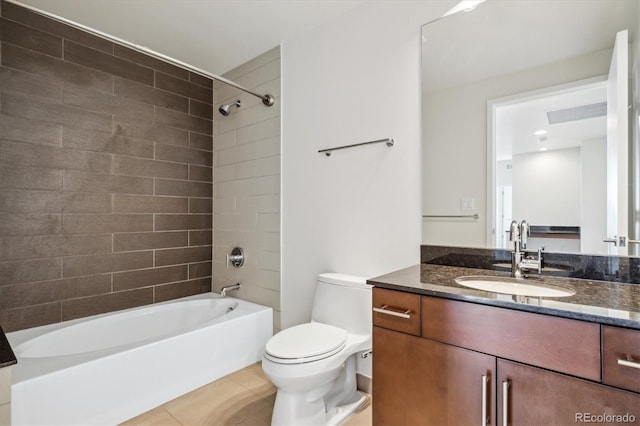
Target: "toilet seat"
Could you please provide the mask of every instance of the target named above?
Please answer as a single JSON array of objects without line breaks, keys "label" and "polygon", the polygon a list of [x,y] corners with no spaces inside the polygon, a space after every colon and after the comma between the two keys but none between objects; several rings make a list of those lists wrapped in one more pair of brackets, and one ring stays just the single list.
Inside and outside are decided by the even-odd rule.
[{"label": "toilet seat", "polygon": [[295,364],[306,363],[321,360],[329,357],[341,351],[346,346],[347,331],[343,329],[325,324],[314,322],[303,324],[286,329],[273,336],[267,343],[265,350],[265,357],[274,362],[281,364]]}]

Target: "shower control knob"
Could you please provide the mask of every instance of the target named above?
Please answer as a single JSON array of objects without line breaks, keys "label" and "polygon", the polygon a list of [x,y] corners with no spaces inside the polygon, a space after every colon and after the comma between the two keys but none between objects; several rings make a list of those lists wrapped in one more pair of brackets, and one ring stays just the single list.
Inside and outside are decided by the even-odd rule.
[{"label": "shower control knob", "polygon": [[230,254],[227,254],[226,259],[226,266],[228,270],[230,264],[236,268],[243,266],[245,259],[244,253],[243,249],[239,247],[234,247]]}]

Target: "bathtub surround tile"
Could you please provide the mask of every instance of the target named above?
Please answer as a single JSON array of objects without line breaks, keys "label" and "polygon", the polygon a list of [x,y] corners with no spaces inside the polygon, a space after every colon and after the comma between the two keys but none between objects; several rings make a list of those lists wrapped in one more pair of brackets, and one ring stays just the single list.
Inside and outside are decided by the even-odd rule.
[{"label": "bathtub surround tile", "polygon": [[0,161],[8,163],[17,164],[26,166],[43,167],[72,170],[90,170],[96,173],[105,172],[109,172],[111,168],[111,156],[107,154],[41,145],[0,140]]},{"label": "bathtub surround tile", "polygon": [[[184,113],[189,113],[189,104],[194,101],[187,98],[188,97],[181,96],[151,87],[147,85],[135,82],[125,78],[115,77],[114,84],[114,94],[117,96],[142,102],[150,105],[154,105]],[[210,116],[205,118],[211,118]]]},{"label": "bathtub surround tile", "polygon": [[186,164],[181,164],[169,161],[149,160],[144,159],[120,156],[114,156],[112,169],[115,174],[135,175],[139,176],[158,177],[176,179],[187,179],[189,166]]},{"label": "bathtub surround tile", "polygon": [[132,270],[153,267],[153,251],[139,251],[135,252],[129,252],[108,254],[67,257],[63,258],[63,265],[62,269],[63,277],[73,277],[98,274],[111,272]]},{"label": "bathtub surround tile", "polygon": [[62,142],[62,125],[52,123],[40,122],[4,115],[0,115],[0,133],[5,140],[26,142],[35,144],[57,146],[61,146]]},{"label": "bathtub surround tile", "polygon": [[212,80],[37,14],[18,5],[0,1],[0,184],[0,317],[5,328],[13,330],[148,303],[196,293],[209,291],[211,278],[213,129],[213,88]]},{"label": "bathtub surround tile", "polygon": [[[218,125],[214,130],[213,148],[215,156],[214,177],[214,236],[213,289],[218,292],[221,286],[240,281],[245,285],[233,296],[269,306],[277,312],[280,308],[280,143],[280,102],[269,108],[262,105],[259,99],[222,85],[214,85],[215,98],[220,105],[241,98],[243,106],[226,118],[214,113],[214,120]],[[280,49],[276,48],[228,72],[225,77],[232,79],[259,93],[268,93],[280,99]],[[245,248],[248,261],[240,270],[227,270],[224,261],[224,256],[236,245]]]},{"label": "bathtub surround tile", "polygon": [[41,259],[33,259],[4,261],[0,261],[0,286],[9,284],[48,280],[56,279],[62,277],[61,272],[62,258],[43,258]]},{"label": "bathtub surround tile", "polygon": [[30,306],[21,308],[0,310],[0,321],[3,325],[3,331],[9,332],[59,322],[61,321],[61,306],[60,302],[54,302],[45,304]]},{"label": "bathtub surround tile", "polygon": [[183,281],[188,279],[188,265],[181,265],[177,266],[159,267],[141,270],[113,273],[113,288],[114,292],[138,288],[179,281]]},{"label": "bathtub surround tile", "polygon": [[0,213],[0,235],[4,237],[14,235],[22,236],[35,235],[43,235],[60,234],[62,230],[62,214],[46,213],[41,214],[33,213]]},{"label": "bathtub surround tile", "polygon": [[211,198],[189,198],[189,213],[212,213],[213,209],[213,203]]},{"label": "bathtub surround tile", "polygon": [[52,79],[3,67],[0,67],[0,77],[2,80],[2,92],[17,95],[22,95],[37,98],[47,98],[56,100],[61,103],[63,96],[63,84]]},{"label": "bathtub surround tile", "polygon": [[211,261],[207,262],[193,263],[188,265],[188,275],[189,279],[192,279],[202,277],[210,277],[212,270],[212,262]]},{"label": "bathtub surround tile", "polygon": [[8,2],[2,2],[2,15],[3,17],[63,38],[72,40],[108,53],[113,52],[113,44],[105,39],[67,25],[39,14],[30,10]]},{"label": "bathtub surround tile", "polygon": [[0,162],[0,188],[33,189],[37,189],[60,190],[62,186],[62,170],[58,169],[18,166]]},{"label": "bathtub surround tile", "polygon": [[170,76],[161,72],[156,72],[156,87],[167,91],[206,103],[211,104],[213,98],[213,94],[211,90],[202,86]]},{"label": "bathtub surround tile", "polygon": [[51,191],[3,189],[0,193],[0,210],[12,213],[24,212],[28,213],[32,212],[55,213],[65,212],[70,213],[88,213],[111,212],[111,202],[109,194],[74,192],[59,192]]},{"label": "bathtub surround tile", "polygon": [[189,75],[189,71],[171,64],[147,55],[145,54],[121,45],[115,44],[114,47],[114,55],[138,64],[178,77],[187,81]]},{"label": "bathtub surround tile", "polygon": [[72,63],[15,46],[10,44],[2,43],[2,58],[1,63],[3,66],[34,74],[59,82],[63,82],[90,87],[95,90],[112,91],[113,87],[113,77],[106,73],[88,68]]},{"label": "bathtub surround tile", "polygon": [[213,236],[211,230],[206,230],[200,231],[189,231],[189,245],[192,246],[208,245],[211,246],[212,244],[212,240]]},{"label": "bathtub surround tile", "polygon": [[179,129],[147,122],[143,121],[130,121],[116,118],[114,121],[114,134],[129,136],[148,140],[163,144],[183,146],[188,146],[189,133],[187,130]]},{"label": "bathtub surround tile", "polygon": [[204,182],[212,182],[213,178],[213,169],[210,167],[206,167],[193,165],[189,165],[189,179],[192,180]]},{"label": "bathtub surround tile", "polygon": [[34,282],[26,284],[0,286],[0,310],[50,303],[65,299],[72,299],[76,298],[109,293],[111,292],[111,274],[103,274],[101,275],[46,281]]},{"label": "bathtub surround tile", "polygon": [[188,213],[188,204],[189,198],[182,197],[147,196],[143,195],[113,194],[112,196],[114,213]]},{"label": "bathtub surround tile", "polygon": [[168,230],[176,230],[185,229],[192,230],[201,229],[199,230],[211,229],[211,224],[212,216],[209,214],[190,214],[186,215],[176,214],[155,214],[155,231]]},{"label": "bathtub surround tile", "polygon": [[101,234],[97,235],[46,235],[24,236],[4,236],[0,237],[0,260],[6,260],[63,256],[68,256],[90,254],[111,253],[112,249],[112,238],[111,234]]},{"label": "bathtub surround tile", "polygon": [[72,171],[65,171],[63,189],[66,191],[101,192],[131,194],[153,194],[153,179],[145,177],[139,177],[118,175],[89,173]]},{"label": "bathtub surround tile", "polygon": [[204,278],[180,282],[156,286],[154,288],[154,302],[157,303],[207,292],[211,292],[211,278],[209,277]]},{"label": "bathtub surround tile", "polygon": [[195,247],[166,249],[160,250],[155,250],[155,265],[158,266],[199,262],[211,259],[212,247],[210,246],[199,246]]},{"label": "bathtub surround tile", "polygon": [[153,121],[153,105],[133,100],[96,90],[91,90],[84,87],[71,84],[65,84],[63,99],[64,104],[105,114],[109,114],[127,119]]},{"label": "bathtub surround tile", "polygon": [[196,197],[203,198],[212,196],[211,189],[211,183],[191,181],[175,180],[157,178],[155,181],[155,193],[158,195],[163,195],[174,196],[185,195],[191,197]]},{"label": "bathtub surround tile", "polygon": [[186,231],[178,231],[176,232],[157,232],[135,233],[119,233],[113,235],[113,251],[115,252],[165,248],[176,247],[183,247],[188,245],[189,236]]},{"label": "bathtub surround tile", "polygon": [[65,39],[64,44],[64,59],[67,61],[105,72],[113,75],[122,77],[152,86],[154,81],[154,71],[151,69],[106,53],[88,47]]},{"label": "bathtub surround tile", "polygon": [[189,71],[189,78],[188,78],[190,82],[203,86],[209,89],[213,89],[213,81],[211,78]]},{"label": "bathtub surround tile", "polygon": [[70,234],[86,234],[116,232],[128,232],[153,231],[153,214],[87,214],[65,213],[63,216],[63,232]]},{"label": "bathtub surround tile", "polygon": [[189,146],[192,148],[204,150],[211,151],[213,150],[212,143],[212,138],[210,135],[206,135],[192,132],[189,132]]},{"label": "bathtub surround tile", "polygon": [[68,300],[61,302],[61,311],[62,321],[80,318],[93,315],[145,305],[153,303],[153,288],[144,288],[133,290],[120,292],[74,299]]}]

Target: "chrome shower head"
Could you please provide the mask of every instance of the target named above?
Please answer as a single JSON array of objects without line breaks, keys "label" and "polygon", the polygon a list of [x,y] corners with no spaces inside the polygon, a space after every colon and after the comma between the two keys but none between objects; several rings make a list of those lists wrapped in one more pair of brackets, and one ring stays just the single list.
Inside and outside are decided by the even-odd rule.
[{"label": "chrome shower head", "polygon": [[226,117],[230,114],[230,110],[232,106],[235,106],[239,108],[241,105],[241,101],[237,99],[234,103],[230,104],[225,104],[219,107],[219,113]]}]

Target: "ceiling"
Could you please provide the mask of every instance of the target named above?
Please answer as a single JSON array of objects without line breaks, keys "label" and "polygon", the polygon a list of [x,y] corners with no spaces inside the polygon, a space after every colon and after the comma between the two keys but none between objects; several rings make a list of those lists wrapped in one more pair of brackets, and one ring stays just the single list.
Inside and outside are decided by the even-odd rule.
[{"label": "ceiling", "polygon": [[569,58],[613,47],[616,32],[625,29],[630,29],[629,40],[634,40],[639,4],[638,0],[512,0],[508,1],[488,0],[468,13],[459,13],[423,26],[422,38],[423,76],[423,91],[427,92],[449,88],[556,62]]},{"label": "ceiling", "polygon": [[19,3],[30,6],[152,50],[214,74],[220,75],[277,46],[361,5],[366,0],[131,0],[20,0]]}]

